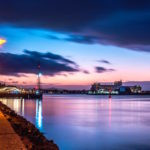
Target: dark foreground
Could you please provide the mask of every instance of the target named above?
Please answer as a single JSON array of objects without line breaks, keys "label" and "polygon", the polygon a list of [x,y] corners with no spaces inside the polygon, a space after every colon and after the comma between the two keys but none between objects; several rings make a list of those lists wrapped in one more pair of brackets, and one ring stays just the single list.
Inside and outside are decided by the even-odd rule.
[{"label": "dark foreground", "polygon": [[31,123],[22,117],[18,115],[12,110],[8,107],[0,102],[0,109],[3,113],[7,119],[8,120],[15,131],[20,137],[27,149],[32,150],[57,150],[59,149],[57,145],[51,140],[52,141],[47,140],[43,134]]}]

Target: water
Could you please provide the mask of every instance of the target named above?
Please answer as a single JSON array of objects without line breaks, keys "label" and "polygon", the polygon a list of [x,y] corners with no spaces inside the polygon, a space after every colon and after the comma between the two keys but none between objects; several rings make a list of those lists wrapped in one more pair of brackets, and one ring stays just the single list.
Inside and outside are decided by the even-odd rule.
[{"label": "water", "polygon": [[45,134],[48,139],[53,139],[58,145],[61,150],[126,150],[150,150],[150,97],[146,96],[114,96],[110,99],[108,99],[108,96],[100,96],[78,95],[44,95],[43,101],[37,100],[1,99],[2,102],[6,104],[13,109],[19,114],[23,116],[30,121],[35,124],[38,129]]}]

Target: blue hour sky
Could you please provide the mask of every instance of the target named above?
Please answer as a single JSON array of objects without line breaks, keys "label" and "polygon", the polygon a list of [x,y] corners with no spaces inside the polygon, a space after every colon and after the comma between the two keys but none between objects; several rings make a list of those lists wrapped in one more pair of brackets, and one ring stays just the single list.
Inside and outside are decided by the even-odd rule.
[{"label": "blue hour sky", "polygon": [[81,88],[88,88],[88,85],[94,82],[111,82],[122,79],[125,82],[144,85],[145,90],[149,88],[150,74],[150,27],[150,2],[146,0],[141,2],[124,0],[116,0],[115,2],[110,0],[86,0],[88,1],[80,0],[60,0],[50,0],[24,1],[14,0],[13,2],[10,0],[2,0],[0,7],[0,39],[6,39],[6,43],[0,47],[0,67],[1,81],[14,84],[28,86],[35,86],[36,82],[36,75],[38,71],[36,67],[40,61],[41,67],[43,87],[50,87]]}]

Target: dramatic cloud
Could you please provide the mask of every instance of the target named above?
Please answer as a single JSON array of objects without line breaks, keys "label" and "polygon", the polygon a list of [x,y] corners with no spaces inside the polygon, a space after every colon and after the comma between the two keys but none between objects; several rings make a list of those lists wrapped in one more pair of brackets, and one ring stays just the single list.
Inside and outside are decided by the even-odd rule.
[{"label": "dramatic cloud", "polygon": [[98,60],[98,62],[106,64],[111,64],[109,61],[105,60]]},{"label": "dramatic cloud", "polygon": [[40,66],[42,74],[47,75],[51,75],[51,76],[62,73],[62,72],[66,72],[70,73],[77,72],[79,71],[78,66],[76,63],[71,60],[67,59],[62,56],[56,54],[50,53],[41,53],[33,51],[25,50],[24,49],[24,53],[19,55],[18,54],[6,53],[0,53],[0,74],[3,75],[12,75],[17,76],[20,74],[26,74],[31,73],[36,74],[38,73],[38,69],[37,67],[39,63],[40,65]]},{"label": "dramatic cloud", "polygon": [[95,67],[95,71],[98,73],[111,72],[116,70],[114,69],[109,69],[102,67]]},{"label": "dramatic cloud", "polygon": [[65,38],[62,40],[69,41],[79,43],[89,44],[93,44],[99,42],[98,37],[90,36],[86,35],[88,36],[78,35],[71,35],[67,38]]},{"label": "dramatic cloud", "polygon": [[87,1],[79,0],[38,0],[34,1],[28,0],[23,1],[19,0],[1,0],[0,9],[0,23],[6,25],[10,25],[23,27],[36,28],[48,29],[62,32],[71,36],[65,40],[82,43],[90,43],[88,44],[97,43],[106,44],[119,46],[132,49],[138,51],[143,51],[150,52],[150,1],[148,0],[136,1],[138,0],[117,0],[113,1],[107,0],[85,0]]}]

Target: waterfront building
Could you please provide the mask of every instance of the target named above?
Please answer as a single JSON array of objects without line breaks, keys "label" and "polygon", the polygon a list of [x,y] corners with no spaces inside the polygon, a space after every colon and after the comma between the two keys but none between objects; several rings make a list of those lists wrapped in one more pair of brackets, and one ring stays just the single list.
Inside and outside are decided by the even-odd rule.
[{"label": "waterfront building", "polygon": [[118,89],[120,95],[121,94],[131,94],[131,90],[130,87],[126,86],[122,86]]},{"label": "waterfront building", "polygon": [[114,84],[117,88],[118,87],[122,86],[122,80],[118,81],[115,81]]},{"label": "waterfront building", "polygon": [[118,94],[118,90],[121,85],[122,85],[122,81],[115,81],[114,84],[108,84],[94,83],[91,87],[90,92],[89,90],[89,94]]},{"label": "waterfront building", "polygon": [[137,85],[139,86],[136,85],[134,86],[130,86],[130,89],[132,93],[141,93],[142,91],[142,90],[141,86]]},{"label": "waterfront building", "polygon": [[18,88],[14,86],[2,86],[4,87],[0,87],[0,93],[7,93],[16,94],[21,93],[21,89]]},{"label": "waterfront building", "polygon": [[141,86],[136,86],[138,85],[132,86],[124,86],[123,87],[122,82],[121,80],[119,81],[115,81],[114,84],[107,84],[95,83],[91,85],[91,88],[88,93],[91,94],[137,94],[142,92],[142,90]]},{"label": "waterfront building", "polygon": [[96,91],[100,89],[101,85],[100,83],[96,83],[92,84],[90,91],[91,90],[92,91]]}]

